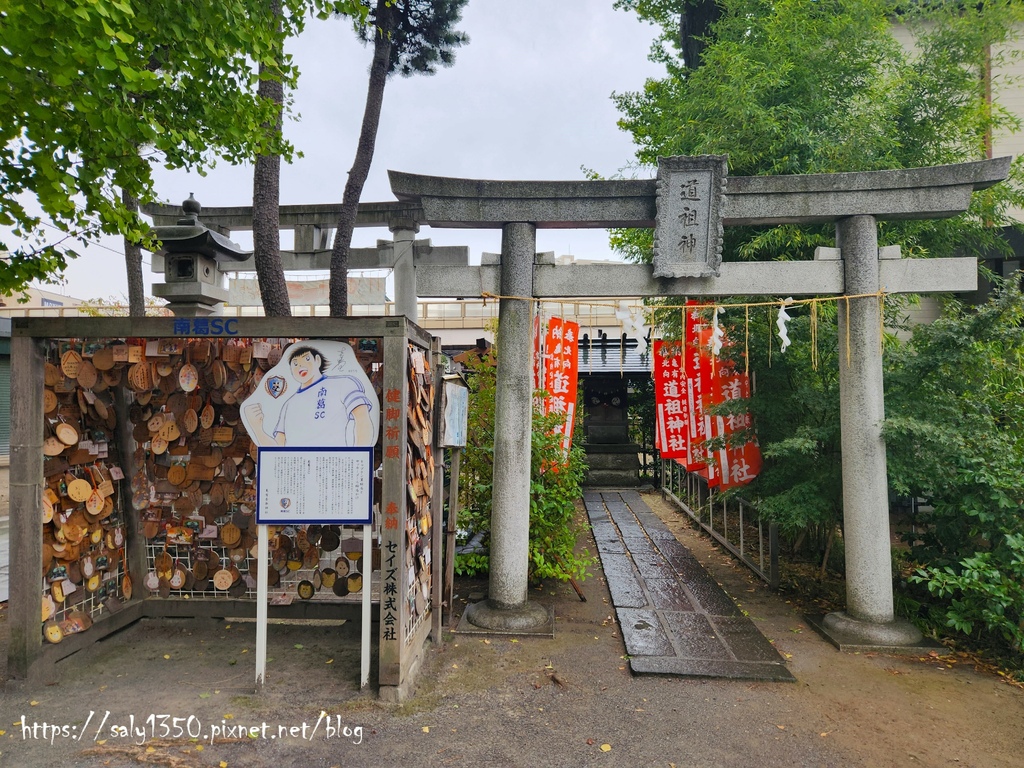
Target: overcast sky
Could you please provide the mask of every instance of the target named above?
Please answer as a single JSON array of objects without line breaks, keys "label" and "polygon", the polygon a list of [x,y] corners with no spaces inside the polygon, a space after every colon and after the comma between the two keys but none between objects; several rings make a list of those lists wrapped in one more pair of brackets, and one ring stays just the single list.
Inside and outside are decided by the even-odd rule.
[{"label": "overcast sky", "polygon": [[[617,128],[611,93],[640,89],[646,78],[660,76],[660,69],[646,60],[655,30],[629,13],[613,10],[611,0],[469,0],[460,28],[470,36],[470,44],[457,51],[455,65],[431,77],[393,78],[387,85],[373,165],[361,199],[368,202],[393,201],[386,170],[455,177],[497,179],[581,179],[583,166],[610,176],[631,163],[634,153],[629,136]],[[304,156],[282,167],[281,204],[340,203],[346,174],[352,162],[365,99],[366,75],[372,50],[359,44],[346,21],[312,21],[291,48],[302,73],[294,105],[301,118],[286,125],[286,134]],[[204,177],[183,172],[158,172],[157,192],[166,202],[179,203],[191,193],[205,206],[251,205],[251,168],[220,165]],[[94,248],[67,271],[67,284],[58,291],[80,298],[123,298],[127,291],[119,241],[111,239],[104,242],[116,252]],[[604,230],[540,230],[537,250],[573,254],[578,258],[612,258]],[[500,230],[446,230],[423,227],[418,235],[440,245],[469,245],[472,261],[478,261],[480,253],[500,251]],[[354,245],[370,245],[391,235],[385,230],[357,229]],[[147,296],[152,281],[146,253]],[[244,247],[251,247],[251,238],[238,237]]]}]

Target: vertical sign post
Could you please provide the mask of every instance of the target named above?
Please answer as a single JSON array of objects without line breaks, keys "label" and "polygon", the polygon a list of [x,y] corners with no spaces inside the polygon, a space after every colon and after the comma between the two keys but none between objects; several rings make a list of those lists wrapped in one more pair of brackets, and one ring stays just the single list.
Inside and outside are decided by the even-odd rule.
[{"label": "vertical sign post", "polygon": [[445,523],[446,536],[444,550],[444,568],[442,605],[447,606],[450,619],[453,612],[453,589],[455,549],[457,530],[460,461],[462,448],[467,444],[468,410],[468,384],[461,374],[449,374],[442,377],[442,411],[440,415],[437,444],[442,451],[446,447],[452,449],[451,479],[448,503],[448,514]]},{"label": "vertical sign post", "polygon": [[[259,572],[257,618],[256,685],[259,690],[265,683],[267,628],[267,556],[269,552],[267,525],[340,524],[362,524],[364,532],[363,552],[366,564],[371,562],[367,552],[370,540],[369,530],[372,522],[373,447],[345,448],[260,448],[258,452],[256,521],[259,526],[258,557],[262,558]],[[367,685],[369,670],[369,614],[372,570],[364,567],[363,600],[363,641],[361,651],[361,685]]]}]

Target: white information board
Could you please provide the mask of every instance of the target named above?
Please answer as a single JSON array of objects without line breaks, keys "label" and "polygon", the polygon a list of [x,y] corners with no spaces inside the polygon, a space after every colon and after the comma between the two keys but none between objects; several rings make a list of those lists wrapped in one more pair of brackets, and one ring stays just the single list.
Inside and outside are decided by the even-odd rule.
[{"label": "white information board", "polygon": [[443,376],[443,414],[440,423],[440,433],[438,437],[438,446],[443,447],[465,447],[467,439],[468,397],[468,386],[464,378],[459,374]]},{"label": "white information board", "polygon": [[260,447],[258,451],[257,494],[257,524],[291,525],[320,524],[371,524],[373,511],[373,447],[321,448]]}]

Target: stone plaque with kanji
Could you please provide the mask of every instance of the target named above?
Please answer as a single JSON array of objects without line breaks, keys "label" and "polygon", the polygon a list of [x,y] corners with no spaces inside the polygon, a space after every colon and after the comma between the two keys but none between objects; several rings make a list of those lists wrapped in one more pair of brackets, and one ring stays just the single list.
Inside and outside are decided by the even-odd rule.
[{"label": "stone plaque with kanji", "polygon": [[723,232],[722,219],[727,171],[727,157],[720,155],[660,157],[657,180],[657,213],[654,244],[654,278],[706,277],[719,275]]}]

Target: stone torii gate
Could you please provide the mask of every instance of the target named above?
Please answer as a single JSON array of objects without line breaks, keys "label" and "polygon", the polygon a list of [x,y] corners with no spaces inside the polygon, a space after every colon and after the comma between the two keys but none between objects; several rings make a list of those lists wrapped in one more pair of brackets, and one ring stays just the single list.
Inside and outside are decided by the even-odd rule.
[{"label": "stone torii gate", "polygon": [[[978,269],[974,258],[902,259],[898,247],[878,248],[877,221],[952,217],[968,209],[972,193],[1006,179],[1011,158],[918,169],[799,176],[726,178],[724,157],[663,159],[657,180],[601,181],[487,181],[390,173],[392,191],[411,210],[417,224],[457,228],[500,228],[503,236],[499,266],[416,266],[415,290],[422,297],[478,297],[486,292],[504,297],[500,301],[489,600],[472,605],[467,619],[476,626],[496,631],[527,630],[547,622],[546,610],[527,602],[531,424],[531,334],[534,298],[766,295],[776,297],[829,294],[858,297],[839,302],[839,335],[849,339],[850,356],[840,355],[843,500],[848,609],[825,617],[825,629],[852,644],[894,646],[915,644],[921,636],[911,624],[894,619],[885,448],[881,433],[884,412],[881,351],[878,339],[880,292],[909,294],[976,290]],[[655,265],[551,265],[535,263],[537,228],[609,228],[655,227]],[[720,263],[721,226],[827,223],[836,224],[836,249],[819,249],[813,262]]]}]

